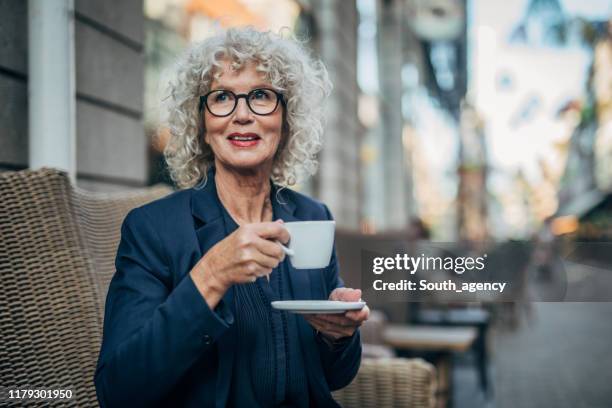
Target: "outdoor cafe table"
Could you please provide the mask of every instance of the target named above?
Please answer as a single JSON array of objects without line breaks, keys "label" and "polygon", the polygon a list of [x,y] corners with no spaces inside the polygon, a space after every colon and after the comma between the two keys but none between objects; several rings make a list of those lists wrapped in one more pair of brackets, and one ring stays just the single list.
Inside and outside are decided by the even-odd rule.
[{"label": "outdoor cafe table", "polygon": [[402,352],[413,353],[433,353],[436,357],[436,361],[438,384],[438,394],[437,407],[452,406],[452,353],[457,352],[464,352],[472,346],[477,336],[477,329],[473,327],[447,327],[420,325],[416,326],[406,325],[388,325],[383,334],[384,341],[390,346]]}]

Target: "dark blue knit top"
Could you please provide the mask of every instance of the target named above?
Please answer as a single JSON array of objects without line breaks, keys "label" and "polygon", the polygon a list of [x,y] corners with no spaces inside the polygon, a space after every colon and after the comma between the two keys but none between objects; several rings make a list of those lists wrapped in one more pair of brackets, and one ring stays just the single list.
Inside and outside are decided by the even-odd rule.
[{"label": "dark blue knit top", "polygon": [[[237,353],[234,358],[228,407],[309,407],[307,376],[299,342],[297,320],[298,316],[273,309],[269,303],[276,300],[287,300],[293,298],[291,291],[286,264],[287,258],[270,274],[270,282],[265,277],[259,278],[253,283],[234,285],[235,323],[237,330]],[[227,236],[239,227],[223,207],[224,220]]]}]

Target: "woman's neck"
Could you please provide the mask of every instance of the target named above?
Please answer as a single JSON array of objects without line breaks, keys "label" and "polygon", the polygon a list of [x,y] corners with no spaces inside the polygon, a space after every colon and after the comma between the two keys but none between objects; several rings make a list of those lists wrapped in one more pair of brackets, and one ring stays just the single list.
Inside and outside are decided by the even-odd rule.
[{"label": "woman's neck", "polygon": [[268,221],[272,221],[272,208],[270,200],[270,191],[271,187],[269,177],[269,172],[264,171],[248,172],[240,172],[231,170],[221,166],[216,166],[215,181],[218,195],[221,202],[225,208],[232,217],[239,225]]}]

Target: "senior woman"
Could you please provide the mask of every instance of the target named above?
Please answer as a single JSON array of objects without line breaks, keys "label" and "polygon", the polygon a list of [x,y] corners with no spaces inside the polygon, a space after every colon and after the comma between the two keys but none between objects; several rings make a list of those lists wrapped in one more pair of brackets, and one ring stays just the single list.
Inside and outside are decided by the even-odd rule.
[{"label": "senior woman", "polygon": [[247,28],[231,29],[192,46],[179,63],[177,75],[170,85],[170,126],[172,135],[165,153],[172,177],[181,189],[170,196],[131,211],[125,219],[116,259],[116,270],[107,295],[103,342],[95,377],[98,399],[102,407],[144,406],[243,407],[281,407],[336,406],[330,391],[346,386],[354,377],[360,364],[361,348],[358,327],[369,316],[368,308],[339,315],[296,315],[270,308],[271,301],[285,299],[325,299],[359,301],[361,290],[343,288],[334,252],[329,266],[320,270],[294,270],[280,246],[291,238],[282,223],[287,221],[332,219],[327,206],[284,187],[295,184],[301,174],[314,173],[317,164],[313,157],[321,147],[323,101],[331,89],[324,66],[306,53],[297,41]]}]

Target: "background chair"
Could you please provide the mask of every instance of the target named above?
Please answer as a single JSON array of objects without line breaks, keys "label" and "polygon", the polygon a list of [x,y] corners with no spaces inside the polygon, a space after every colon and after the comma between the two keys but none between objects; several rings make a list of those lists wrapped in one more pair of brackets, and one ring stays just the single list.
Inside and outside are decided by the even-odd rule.
[{"label": "background chair", "polygon": [[435,406],[435,397],[436,387],[435,372],[432,365],[420,359],[390,358],[363,358],[358,374],[350,385],[333,393],[335,399],[344,407],[357,408],[372,408],[425,407],[429,408]]}]

